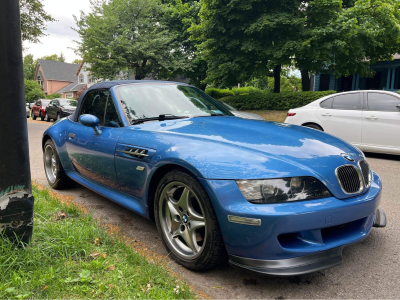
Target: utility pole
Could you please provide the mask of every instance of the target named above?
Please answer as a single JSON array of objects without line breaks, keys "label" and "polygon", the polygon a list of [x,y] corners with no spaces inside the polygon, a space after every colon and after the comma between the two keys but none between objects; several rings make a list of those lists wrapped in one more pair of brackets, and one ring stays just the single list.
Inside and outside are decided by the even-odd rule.
[{"label": "utility pole", "polygon": [[26,117],[24,83],[22,49],[20,15],[19,0],[0,0],[0,116],[0,232],[13,239],[17,238],[26,243],[31,239],[33,227],[33,208],[34,200],[32,193],[30,170],[28,135]]}]

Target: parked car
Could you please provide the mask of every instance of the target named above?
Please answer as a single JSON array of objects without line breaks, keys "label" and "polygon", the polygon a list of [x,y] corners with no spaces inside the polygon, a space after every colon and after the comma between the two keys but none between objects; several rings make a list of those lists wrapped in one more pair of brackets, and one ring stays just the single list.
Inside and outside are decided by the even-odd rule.
[{"label": "parked car", "polygon": [[30,112],[31,112],[29,108],[27,106],[26,109],[26,115],[28,119],[30,116]]},{"label": "parked car", "polygon": [[392,92],[377,90],[368,90],[366,91],[358,91],[339,93],[324,97],[313,102],[303,107],[289,110],[285,123],[304,126],[327,132],[347,141],[360,149],[364,151],[392,154],[400,154],[400,138],[398,138],[400,130],[400,95]]},{"label": "parked car", "polygon": [[217,100],[222,104],[234,115],[241,118],[249,119],[260,120],[264,121],[265,119],[259,115],[254,113],[250,113],[241,111],[239,111],[230,105],[220,100]]},{"label": "parked car", "polygon": [[31,108],[33,104],[34,103],[30,103],[26,102],[26,106],[28,109],[32,109]]},{"label": "parked car", "polygon": [[42,99],[38,99],[32,106],[32,113],[31,111],[32,118],[34,121],[38,117],[43,121],[45,117],[46,113],[46,107],[49,103],[52,100]]},{"label": "parked car", "polygon": [[77,101],[76,100],[57,98],[55,99],[54,99],[47,105],[46,110],[46,114],[45,119],[46,121],[50,121],[50,119],[56,120],[69,116],[74,113],[75,110],[77,105]]},{"label": "parked car", "polygon": [[282,275],[304,274],[341,264],[343,246],[361,241],[369,235],[372,227],[384,227],[386,223],[385,213],[379,208],[382,186],[380,176],[371,170],[363,153],[343,140],[316,130],[275,122],[262,122],[234,117],[223,105],[196,88],[182,83],[125,80],[99,83],[92,86],[80,97],[76,111],[71,117],[62,119],[44,132],[42,141],[45,173],[50,186],[56,189],[63,189],[73,180],[155,222],[162,240],[172,258],[182,265],[193,270],[204,270],[225,261],[227,254],[232,265],[263,274]]}]

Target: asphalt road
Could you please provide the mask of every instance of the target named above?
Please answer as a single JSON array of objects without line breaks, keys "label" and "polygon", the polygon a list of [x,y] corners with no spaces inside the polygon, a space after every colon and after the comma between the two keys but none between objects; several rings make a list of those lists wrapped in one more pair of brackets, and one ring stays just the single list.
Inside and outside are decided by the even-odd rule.
[{"label": "asphalt road", "polygon": [[[400,298],[400,175],[400,156],[367,154],[372,169],[381,175],[384,187],[381,206],[387,214],[388,224],[386,228],[380,229],[373,228],[369,237],[362,242],[345,248],[343,255],[343,263],[337,267],[307,275],[284,278],[259,276],[232,268],[225,264],[206,272],[197,273],[189,271],[172,262],[168,265],[191,285],[213,298],[269,298],[276,299],[299,298],[355,298],[359,299],[386,298]],[[115,224],[121,226],[126,235],[144,243],[147,248],[161,255],[168,255],[160,240],[154,223],[108,200],[81,186],[77,186],[60,193],[75,197],[75,201],[89,207],[94,217],[107,224]],[[29,137],[32,179],[41,185],[48,187],[42,164],[41,138],[43,133],[51,123],[28,120]]]}]

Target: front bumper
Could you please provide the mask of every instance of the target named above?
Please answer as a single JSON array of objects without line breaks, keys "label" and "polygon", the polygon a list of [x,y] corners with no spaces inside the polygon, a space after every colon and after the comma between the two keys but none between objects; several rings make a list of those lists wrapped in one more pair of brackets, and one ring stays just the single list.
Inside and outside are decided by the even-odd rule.
[{"label": "front bumper", "polygon": [[[249,203],[242,195],[234,180],[205,180],[204,184],[212,200],[217,214],[225,244],[232,265],[265,274],[278,275],[291,275],[308,273],[334,266],[341,263],[341,252],[344,246],[359,242],[368,236],[373,225],[381,227],[386,223],[383,211],[378,210],[381,194],[381,181],[377,174],[373,172],[373,180],[370,188],[366,193],[342,200],[333,197],[307,201],[300,201],[288,203],[259,205]],[[247,224],[232,221],[232,216],[244,218]]]}]

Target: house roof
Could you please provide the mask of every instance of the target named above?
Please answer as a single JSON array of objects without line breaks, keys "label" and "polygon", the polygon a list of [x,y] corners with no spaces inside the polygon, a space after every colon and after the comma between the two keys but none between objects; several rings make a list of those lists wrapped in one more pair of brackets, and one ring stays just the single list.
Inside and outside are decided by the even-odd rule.
[{"label": "house roof", "polygon": [[79,91],[82,87],[86,86],[86,84],[78,84],[78,82],[76,78],[75,78],[74,82],[70,84],[56,92],[56,93],[60,93],[60,94],[64,92],[75,92]]},{"label": "house roof", "polygon": [[54,61],[39,59],[38,61],[43,71],[44,76],[48,80],[52,80],[65,81],[74,82],[76,78],[76,73],[80,66],[79,64],[72,64]]}]

